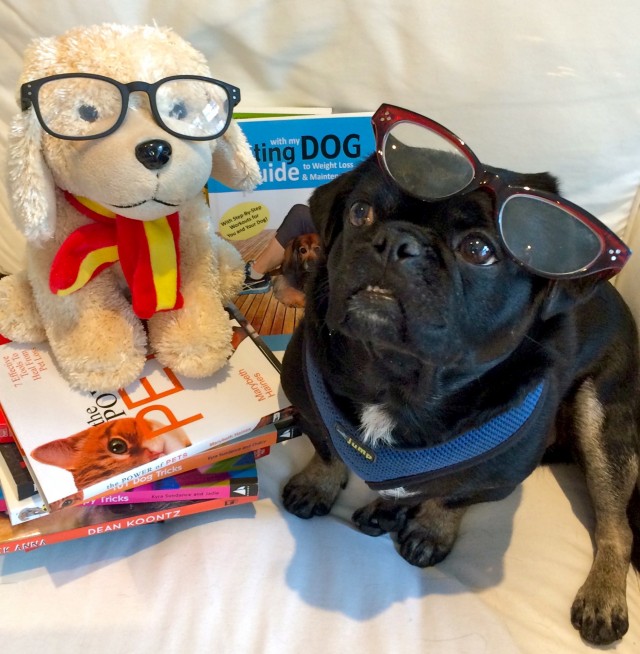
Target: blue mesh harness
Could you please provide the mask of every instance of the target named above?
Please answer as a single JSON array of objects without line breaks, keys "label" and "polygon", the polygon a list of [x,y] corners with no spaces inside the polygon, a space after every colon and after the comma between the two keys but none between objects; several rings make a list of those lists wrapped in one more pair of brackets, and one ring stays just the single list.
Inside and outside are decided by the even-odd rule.
[{"label": "blue mesh harness", "polygon": [[421,482],[445,474],[458,471],[495,456],[529,433],[528,424],[532,415],[541,402],[545,385],[543,381],[527,394],[520,404],[498,415],[482,425],[441,444],[422,448],[395,448],[380,444],[374,446],[366,445],[360,440],[359,428],[346,418],[334,403],[308,345],[305,349],[305,371],[310,392],[318,413],[325,426],[328,438],[334,449],[347,466],[375,490],[389,489]]}]

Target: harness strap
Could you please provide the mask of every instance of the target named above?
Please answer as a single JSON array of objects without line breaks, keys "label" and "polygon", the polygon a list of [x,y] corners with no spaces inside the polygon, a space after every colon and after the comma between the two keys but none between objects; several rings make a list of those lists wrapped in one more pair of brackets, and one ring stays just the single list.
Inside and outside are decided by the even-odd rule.
[{"label": "harness strap", "polygon": [[373,446],[361,442],[359,428],[346,417],[335,404],[315,361],[308,343],[305,347],[305,369],[308,387],[319,415],[324,423],[330,441],[335,451],[351,470],[375,490],[384,490],[422,481],[469,467],[494,456],[528,432],[525,427],[537,407],[541,405],[545,383],[541,382],[531,390],[520,404],[496,416],[484,424],[437,445],[419,448],[398,448],[380,444]]}]

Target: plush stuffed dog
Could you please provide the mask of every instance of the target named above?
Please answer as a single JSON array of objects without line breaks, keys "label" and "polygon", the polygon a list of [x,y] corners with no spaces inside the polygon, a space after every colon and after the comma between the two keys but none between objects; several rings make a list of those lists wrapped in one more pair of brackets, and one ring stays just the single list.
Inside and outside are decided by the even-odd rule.
[{"label": "plush stuffed dog", "polygon": [[27,269],[0,282],[0,333],[18,342],[48,341],[61,372],[76,389],[107,390],[125,386],[139,376],[148,350],[172,370],[194,378],[209,375],[223,365],[231,351],[231,331],[223,305],[239,288],[243,279],[242,262],[235,249],[214,234],[203,189],[210,175],[232,188],[251,189],[259,182],[259,170],[242,132],[230,116],[239,99],[239,89],[213,79],[203,55],[170,30],[146,26],[103,25],[73,29],[62,36],[36,40],[26,52],[20,83],[21,112],[13,121],[10,139],[9,176],[16,223],[27,239]]}]

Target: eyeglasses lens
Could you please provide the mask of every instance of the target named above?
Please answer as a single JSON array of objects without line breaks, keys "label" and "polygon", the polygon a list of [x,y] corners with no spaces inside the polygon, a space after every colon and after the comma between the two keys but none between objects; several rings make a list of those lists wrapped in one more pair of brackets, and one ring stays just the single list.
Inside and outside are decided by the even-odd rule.
[{"label": "eyeglasses lens", "polygon": [[602,247],[598,236],[589,228],[565,209],[551,201],[533,196],[516,194],[508,198],[501,207],[499,221],[503,241],[514,257],[530,267],[543,273],[563,275],[577,272],[592,263],[599,255]]},{"label": "eyeglasses lens", "polygon": [[156,104],[161,119],[168,128],[181,135],[189,137],[211,137],[216,136],[222,132],[226,126],[229,119],[230,105],[226,89],[214,83],[206,81],[189,79],[179,79],[166,81],[158,87],[156,94]]},{"label": "eyeglasses lens", "polygon": [[38,103],[44,124],[55,134],[64,137],[94,136],[110,129],[117,123],[122,111],[122,97],[120,91],[115,85],[103,80],[88,78],[64,78],[47,81],[39,88]]},{"label": "eyeglasses lens", "polygon": [[472,162],[451,142],[436,132],[424,126],[409,122],[398,122],[391,127],[385,138],[382,150],[383,159],[388,172],[401,188],[416,197],[427,200],[435,200],[453,195],[466,187],[474,177],[474,168]]}]

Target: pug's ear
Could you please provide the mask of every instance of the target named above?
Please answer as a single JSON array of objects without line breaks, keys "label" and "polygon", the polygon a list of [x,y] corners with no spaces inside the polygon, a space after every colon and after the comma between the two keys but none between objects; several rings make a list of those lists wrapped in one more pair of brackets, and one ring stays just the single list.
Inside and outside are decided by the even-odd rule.
[{"label": "pug's ear", "polygon": [[491,167],[491,169],[497,172],[500,176],[501,180],[512,186],[529,187],[533,189],[550,193],[559,193],[559,184],[556,177],[547,172],[533,173],[519,173],[504,169]]},{"label": "pug's ear", "polygon": [[354,180],[357,173],[357,171],[350,171],[339,176],[330,182],[315,189],[310,198],[309,205],[312,219],[320,239],[323,248],[327,253],[343,227],[343,218],[346,198],[354,186]]},{"label": "pug's ear", "polygon": [[589,276],[570,280],[554,280],[550,282],[547,288],[547,294],[543,302],[541,312],[541,316],[545,320],[570,311],[576,306],[590,299],[601,281],[597,274]]}]

